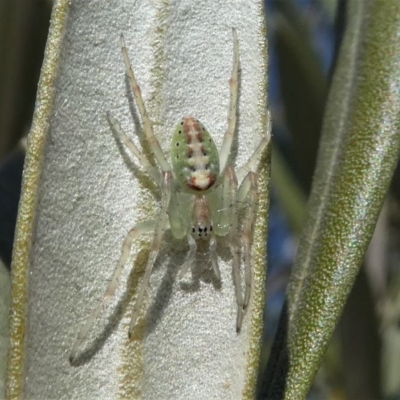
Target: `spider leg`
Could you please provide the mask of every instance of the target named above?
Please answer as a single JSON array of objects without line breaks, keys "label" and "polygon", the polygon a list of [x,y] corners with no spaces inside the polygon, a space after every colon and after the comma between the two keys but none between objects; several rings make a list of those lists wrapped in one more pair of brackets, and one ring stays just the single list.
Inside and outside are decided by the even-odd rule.
[{"label": "spider leg", "polygon": [[189,246],[189,251],[186,256],[185,261],[181,268],[182,268],[179,276],[181,280],[184,276],[185,276],[190,266],[193,262],[194,261],[197,249],[197,245],[196,242],[190,233],[187,233],[187,238]]},{"label": "spider leg", "polygon": [[77,338],[74,343],[69,357],[70,363],[73,363],[76,358],[79,349],[86,338],[91,327],[101,312],[114,295],[119,282],[119,278],[123,270],[123,267],[129,256],[133,241],[143,234],[146,234],[154,230],[156,226],[156,221],[150,220],[138,224],[130,230],[124,240],[120,257],[111,279],[107,288],[98,306],[92,313],[80,331]]},{"label": "spider leg", "polygon": [[237,307],[237,312],[236,329],[239,334],[243,317],[243,300],[240,265],[240,246],[238,238],[239,229],[238,218],[238,214],[236,198],[238,183],[235,171],[232,165],[228,165],[224,172],[222,187],[222,198],[218,218],[218,222],[215,231],[216,235],[224,236],[228,235],[228,240],[230,249],[232,256],[232,269]]},{"label": "spider leg", "polygon": [[[196,242],[190,233],[188,232],[187,237],[189,245],[189,251],[187,255],[180,274],[179,276],[181,280],[186,274],[190,266],[194,261],[197,249],[197,245]],[[210,256],[212,264],[213,270],[218,280],[220,280],[220,271],[218,266],[216,250],[217,246],[217,242],[214,234],[213,236],[212,234],[209,245]]]},{"label": "spider leg", "polygon": [[146,110],[144,102],[141,94],[141,90],[136,80],[131,64],[128,54],[123,35],[122,34],[120,39],[121,43],[121,49],[127,77],[128,77],[131,88],[142,119],[143,127],[147,140],[161,168],[164,172],[172,170],[165,157],[160,145],[155,135],[154,134],[152,124]]},{"label": "spider leg", "polygon": [[221,148],[219,153],[220,163],[220,170],[223,171],[227,165],[228,160],[230,153],[234,135],[236,124],[237,114],[236,116],[237,109],[238,87],[239,61],[239,45],[236,30],[232,28],[234,46],[233,57],[233,65],[232,70],[231,77],[229,81],[230,93],[229,111],[228,118],[228,126],[224,136]]},{"label": "spider leg", "polygon": [[243,246],[243,252],[245,271],[245,292],[243,304],[243,311],[245,311],[249,303],[252,283],[251,252],[253,240],[255,220],[256,220],[256,214],[258,202],[258,193],[257,174],[251,171],[250,171],[244,179],[238,190],[237,201],[240,204],[245,204],[245,209],[243,229],[241,239]]},{"label": "spider leg", "polygon": [[161,193],[162,197],[161,202],[161,207],[158,218],[156,220],[155,232],[150,252],[145,271],[136,300],[133,310],[128,335],[131,337],[146,290],[147,290],[150,278],[154,265],[156,259],[160,249],[162,240],[165,230],[168,225],[168,211],[171,195],[172,173],[171,171],[163,172],[163,178],[161,184]]},{"label": "spider leg", "polygon": [[216,248],[217,250],[217,241],[215,235],[212,235],[210,239],[209,245],[209,249],[211,261],[213,269],[214,272],[218,280],[220,281],[221,277],[219,266],[218,265]]},{"label": "spider leg", "polygon": [[159,170],[149,163],[147,159],[143,154],[125,133],[122,129],[117,120],[109,113],[107,113],[107,119],[110,125],[112,130],[119,136],[125,145],[130,151],[138,160],[140,164],[150,176],[159,186],[161,177]]},{"label": "spider leg", "polygon": [[270,141],[271,135],[271,119],[268,111],[267,120],[268,122],[265,131],[264,135],[259,144],[252,155],[247,162],[247,163],[238,169],[237,176],[238,180],[241,181],[247,173],[253,169],[259,158]]},{"label": "spider leg", "polygon": [[220,195],[220,201],[217,205],[218,209],[216,214],[217,218],[216,222],[214,225],[214,232],[219,236],[225,236],[229,234],[232,230],[232,224],[235,225],[235,217],[237,222],[237,216],[235,210],[235,202],[238,184],[235,171],[232,165],[228,165],[225,170],[223,174],[223,179],[222,183],[220,187],[222,192]]}]

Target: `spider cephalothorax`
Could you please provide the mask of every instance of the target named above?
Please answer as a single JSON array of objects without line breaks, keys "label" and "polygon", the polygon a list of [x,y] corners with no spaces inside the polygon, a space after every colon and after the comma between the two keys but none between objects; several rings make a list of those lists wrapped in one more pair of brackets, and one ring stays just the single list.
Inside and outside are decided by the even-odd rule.
[{"label": "spider cephalothorax", "polygon": [[[143,279],[136,300],[129,330],[131,335],[159,251],[165,230],[170,229],[173,236],[177,239],[186,239],[189,245],[189,250],[179,276],[184,276],[194,261],[197,249],[197,240],[202,239],[208,241],[209,254],[214,273],[220,279],[217,255],[217,237],[227,236],[232,257],[232,264],[237,308],[236,331],[240,332],[243,318],[250,299],[251,279],[251,251],[258,199],[257,174],[253,171],[261,154],[269,142],[270,136],[269,127],[266,127],[265,134],[248,162],[236,171],[229,159],[236,125],[239,61],[239,46],[236,31],[233,29],[234,47],[233,66],[230,81],[230,96],[228,120],[228,126],[219,152],[210,135],[201,122],[191,117],[185,117],[176,125],[171,144],[171,165],[167,160],[155,135],[142,98],[140,88],[133,73],[123,37],[121,37],[122,53],[127,75],[142,121],[145,136],[159,167],[154,167],[122,130],[117,121],[108,114],[109,123],[146,172],[156,183],[161,193],[161,207],[158,215],[153,219],[139,223],[129,231],[123,243],[121,256],[102,300],[79,333],[70,355],[70,361],[73,362],[81,345],[94,321],[100,313],[107,301],[114,295],[123,267],[127,260],[134,240],[144,234],[153,233],[153,240]],[[240,265],[243,257],[245,287],[244,296],[242,292]]]}]

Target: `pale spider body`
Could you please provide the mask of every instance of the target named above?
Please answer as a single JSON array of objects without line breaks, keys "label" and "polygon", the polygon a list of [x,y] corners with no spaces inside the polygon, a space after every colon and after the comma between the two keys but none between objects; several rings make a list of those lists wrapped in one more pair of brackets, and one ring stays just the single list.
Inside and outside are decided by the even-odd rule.
[{"label": "pale spider body", "polygon": [[[171,145],[171,165],[166,159],[154,132],[144,104],[140,89],[133,72],[123,37],[121,36],[122,53],[127,75],[142,122],[145,136],[159,166],[155,168],[122,130],[118,122],[111,115],[107,114],[109,124],[149,176],[154,180],[161,192],[161,205],[158,215],[153,219],[139,223],[129,231],[123,242],[121,255],[102,300],[81,329],[71,351],[70,362],[74,362],[79,348],[85,339],[92,325],[107,303],[115,293],[122,270],[128,259],[134,240],[144,234],[153,233],[153,239],[145,271],[134,306],[129,332],[131,336],[163,238],[164,233],[168,228],[176,239],[186,239],[190,247],[180,273],[180,277],[184,276],[195,259],[198,239],[208,241],[209,254],[214,274],[220,279],[217,254],[217,237],[227,236],[232,257],[232,265],[237,307],[236,332],[240,332],[243,318],[250,299],[251,281],[251,252],[258,199],[257,174],[254,170],[263,151],[269,143],[270,135],[269,126],[265,128],[265,133],[255,151],[246,163],[236,171],[230,160],[231,148],[236,127],[239,63],[239,46],[236,31],[233,30],[234,47],[232,75],[229,81],[230,93],[228,124],[219,152],[214,141],[201,122],[191,117],[184,117],[177,125],[173,134]],[[242,291],[240,264],[243,260],[245,286],[244,295]]]},{"label": "pale spider body", "polygon": [[209,193],[215,189],[220,171],[218,151],[214,141],[208,132],[199,121],[191,117],[184,117],[177,126],[173,135],[171,145],[171,162],[178,189],[176,201],[181,205],[179,210],[180,214],[179,221],[175,221],[174,206],[172,201],[169,212],[170,229],[174,237],[179,239],[189,234],[195,239],[213,237],[213,222],[218,211],[218,207],[213,207],[208,198]]}]

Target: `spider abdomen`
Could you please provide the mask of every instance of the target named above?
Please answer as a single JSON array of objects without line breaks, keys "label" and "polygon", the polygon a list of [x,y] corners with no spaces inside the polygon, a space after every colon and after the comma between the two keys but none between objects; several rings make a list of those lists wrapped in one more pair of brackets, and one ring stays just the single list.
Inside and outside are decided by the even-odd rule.
[{"label": "spider abdomen", "polygon": [[171,151],[172,163],[175,174],[181,186],[185,188],[199,192],[207,190],[212,187],[217,180],[219,173],[219,161],[218,152],[215,144],[209,133],[199,121],[191,117],[184,117],[180,123],[176,127],[172,140]]}]

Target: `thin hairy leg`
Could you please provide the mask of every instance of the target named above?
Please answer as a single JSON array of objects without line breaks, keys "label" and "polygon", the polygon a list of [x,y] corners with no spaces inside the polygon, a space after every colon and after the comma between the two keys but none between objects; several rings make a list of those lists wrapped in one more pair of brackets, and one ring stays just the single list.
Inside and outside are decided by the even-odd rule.
[{"label": "thin hairy leg", "polygon": [[215,202],[211,202],[211,206],[215,208],[213,213],[215,219],[213,228],[216,235],[221,236],[227,236],[231,230],[232,220],[235,216],[233,211],[235,206],[236,193],[238,185],[234,169],[232,165],[228,165],[223,174],[223,179],[222,183],[218,189],[219,191],[219,197]]},{"label": "thin hairy leg", "polygon": [[161,168],[164,172],[172,170],[165,157],[160,145],[155,135],[154,134],[152,125],[146,110],[144,102],[141,94],[141,90],[137,82],[133,72],[123,36],[121,34],[121,49],[126,71],[127,76],[137,105],[142,119],[143,127],[148,143],[154,154]]},{"label": "thin hairy leg", "polygon": [[238,181],[242,181],[245,175],[251,171],[255,166],[267,145],[269,144],[271,136],[271,125],[270,121],[271,121],[270,115],[268,110],[267,122],[268,121],[267,125],[265,129],[264,135],[259,144],[252,155],[249,159],[246,164],[239,168],[237,174]]},{"label": "thin hairy leg", "polygon": [[257,174],[253,172],[249,172],[243,181],[238,191],[238,195],[237,199],[239,204],[245,204],[244,222],[241,240],[243,247],[243,251],[245,278],[245,294],[243,304],[243,311],[247,308],[250,298],[252,282],[252,275],[251,254],[254,232],[258,202],[259,197],[258,193]]},{"label": "thin hairy leg", "polygon": [[220,270],[218,264],[216,248],[217,250],[217,241],[215,235],[212,235],[210,239],[209,245],[209,249],[210,257],[214,273],[219,281],[221,278]]},{"label": "thin hairy leg", "polygon": [[225,170],[222,191],[221,209],[219,215],[219,221],[221,225],[220,229],[216,231],[217,234],[222,235],[228,235],[228,240],[230,249],[232,256],[232,270],[235,290],[235,294],[237,305],[236,332],[240,332],[243,316],[243,301],[240,266],[240,245],[239,240],[238,213],[236,201],[236,197],[238,184],[235,171],[232,165],[228,165]]},{"label": "thin hairy leg", "polygon": [[130,230],[124,240],[122,247],[121,255],[108,286],[98,306],[92,313],[80,331],[77,338],[74,343],[69,358],[70,362],[73,363],[80,347],[86,338],[90,329],[97,318],[106,305],[112,298],[118,285],[119,278],[123,270],[123,268],[129,256],[133,241],[142,235],[154,231],[157,222],[151,220],[140,223]]},{"label": "thin hairy leg", "polygon": [[190,266],[194,261],[197,249],[197,245],[196,242],[190,233],[187,233],[187,238],[189,246],[189,251],[186,256],[185,261],[181,268],[182,268],[179,277],[181,280],[186,274]]},{"label": "thin hairy leg", "polygon": [[110,125],[112,130],[119,136],[125,145],[130,151],[132,155],[136,157],[141,165],[152,179],[159,185],[161,177],[159,170],[149,163],[147,159],[144,155],[124,132],[116,119],[112,117],[110,113],[107,113],[107,119]]},{"label": "thin hairy leg", "polygon": [[128,333],[130,338],[133,331],[143,299],[149,283],[150,278],[154,265],[156,259],[160,249],[162,240],[165,230],[168,225],[168,213],[167,213],[170,201],[171,195],[172,171],[167,171],[162,174],[163,176],[161,184],[161,193],[162,197],[161,202],[161,208],[159,212],[159,215],[156,221],[155,233],[145,271],[134,306]]},{"label": "thin hairy leg", "polygon": [[233,65],[232,70],[231,77],[229,81],[230,95],[229,109],[228,120],[228,125],[219,154],[220,162],[220,170],[224,172],[225,166],[226,167],[231,150],[236,124],[237,114],[238,83],[239,65],[239,45],[236,30],[232,28],[234,46],[233,57]]}]

